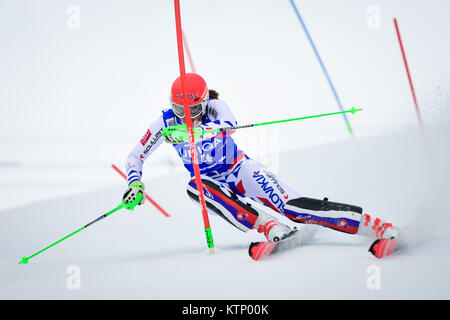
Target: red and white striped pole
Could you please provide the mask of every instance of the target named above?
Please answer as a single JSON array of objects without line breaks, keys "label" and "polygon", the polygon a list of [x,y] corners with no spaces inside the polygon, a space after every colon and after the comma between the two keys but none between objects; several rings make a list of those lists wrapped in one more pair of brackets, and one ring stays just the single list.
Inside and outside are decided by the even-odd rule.
[{"label": "red and white striped pole", "polygon": [[[200,201],[204,225],[207,243],[209,249],[209,253],[214,253],[214,245],[205,199],[203,189],[203,184],[201,178],[198,159],[198,155],[194,138],[193,127],[188,99],[183,99],[187,129],[188,132],[189,144],[197,189],[199,193],[199,203]],[[177,42],[181,82],[183,93],[183,97],[187,97],[186,82],[186,77],[183,46],[180,9],[180,0],[174,0]]]},{"label": "red and white striped pole", "polygon": [[413,98],[418,119],[420,125],[422,130],[424,129],[424,128],[419,108],[415,91],[413,84],[411,75],[406,56],[405,51],[400,33],[398,23],[396,18],[394,18],[394,23],[396,30],[397,35],[404,62],[405,68],[406,70],[409,83]]}]

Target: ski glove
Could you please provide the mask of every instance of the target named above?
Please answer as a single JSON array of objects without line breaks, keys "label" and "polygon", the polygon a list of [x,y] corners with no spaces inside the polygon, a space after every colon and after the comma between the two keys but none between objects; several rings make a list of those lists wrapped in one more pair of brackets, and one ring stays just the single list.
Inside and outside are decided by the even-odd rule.
[{"label": "ski glove", "polygon": [[[186,125],[175,125],[168,127],[164,128],[163,133],[164,138],[167,143],[176,144],[186,142],[188,142],[188,134]],[[213,132],[204,133],[203,130],[212,129],[203,125],[193,129],[194,135],[194,139],[196,142],[213,138],[219,133]]]},{"label": "ski glove", "polygon": [[165,137],[165,142],[167,143],[174,144],[178,144],[184,142],[184,141],[175,136],[168,134]]},{"label": "ski glove", "polygon": [[124,193],[122,202],[125,208],[129,210],[133,210],[137,205],[141,205],[145,202],[144,191],[145,187],[143,183],[140,181],[135,181],[129,185],[129,187],[125,193]]}]

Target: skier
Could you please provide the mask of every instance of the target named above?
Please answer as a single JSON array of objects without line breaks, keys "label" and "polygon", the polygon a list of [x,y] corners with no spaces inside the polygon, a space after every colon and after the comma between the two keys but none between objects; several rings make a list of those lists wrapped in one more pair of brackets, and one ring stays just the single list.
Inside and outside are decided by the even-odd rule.
[{"label": "skier", "polygon": [[[196,145],[206,204],[208,208],[216,213],[242,232],[254,230],[265,235],[269,243],[276,242],[294,234],[296,230],[280,222],[274,215],[281,214],[295,222],[319,225],[342,232],[372,237],[375,241],[369,250],[377,257],[382,256],[381,249],[385,249],[384,239],[390,239],[397,236],[398,230],[392,224],[363,212],[361,207],[341,203],[331,202],[326,198],[322,200],[304,197],[282,182],[264,166],[250,157],[235,144],[230,132],[222,132],[200,138]],[[170,126],[186,124],[181,78],[179,76],[172,84],[170,98],[171,108],[162,111],[162,115],[152,123],[142,138],[129,154],[126,165],[128,184],[128,188],[123,196],[123,202],[127,209],[133,210],[136,205],[142,205],[146,198],[137,196],[144,193],[144,185],[141,180],[144,161],[165,141],[173,145],[192,177],[187,186],[187,193],[195,202],[199,199],[188,141],[182,141],[169,134],[163,137],[163,129]],[[185,82],[193,126],[202,130],[236,126],[237,122],[227,104],[219,98],[219,94],[213,90],[209,90],[205,81],[199,74],[187,73]],[[262,210],[260,206],[254,206],[255,201],[265,206],[268,210]]]}]

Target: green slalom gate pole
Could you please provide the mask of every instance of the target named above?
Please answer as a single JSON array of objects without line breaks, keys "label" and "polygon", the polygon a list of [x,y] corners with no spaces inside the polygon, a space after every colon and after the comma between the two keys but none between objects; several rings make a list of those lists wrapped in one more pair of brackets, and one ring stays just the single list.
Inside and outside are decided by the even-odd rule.
[{"label": "green slalom gate pole", "polygon": [[29,260],[30,259],[45,251],[59,243],[72,236],[85,229],[96,222],[97,222],[117,211],[123,208],[124,208],[124,204],[122,202],[121,204],[112,210],[106,213],[94,220],[77,230],[64,237],[48,246],[41,250],[28,257],[23,257],[19,264],[27,264]]},{"label": "green slalom gate pole", "polygon": [[[322,117],[336,115],[346,113],[350,113],[354,114],[357,112],[363,110],[360,108],[357,109],[353,107],[351,109],[337,112],[321,114],[314,115],[287,119],[253,124],[226,127],[214,129],[206,130],[200,130],[194,133],[196,139],[202,135],[209,133],[231,131],[239,129],[246,128],[261,126],[294,121]],[[167,127],[163,130],[163,134],[164,138],[168,134],[176,137],[182,141],[187,141],[188,138],[186,126],[184,125],[177,125],[173,126]]]}]

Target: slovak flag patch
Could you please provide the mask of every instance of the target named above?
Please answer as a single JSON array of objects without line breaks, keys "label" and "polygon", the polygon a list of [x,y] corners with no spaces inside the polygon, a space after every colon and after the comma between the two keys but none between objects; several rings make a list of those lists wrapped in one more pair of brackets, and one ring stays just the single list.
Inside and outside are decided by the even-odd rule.
[{"label": "slovak flag patch", "polygon": [[148,141],[152,134],[151,133],[149,129],[147,131],[140,141],[143,147],[144,145],[145,147],[145,145]]}]

